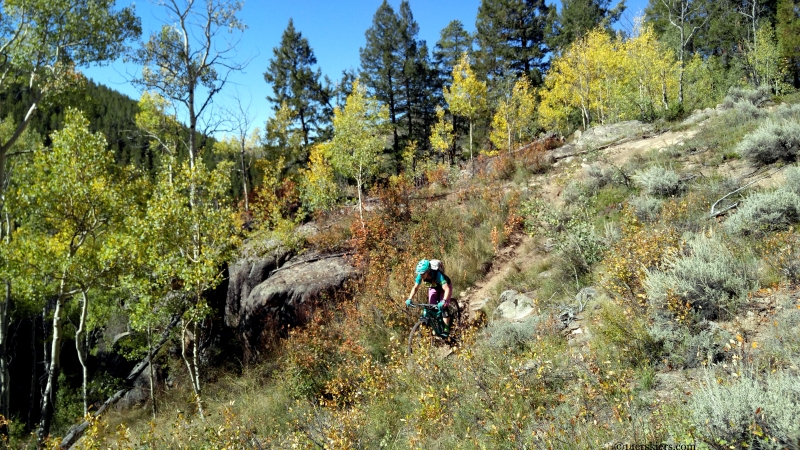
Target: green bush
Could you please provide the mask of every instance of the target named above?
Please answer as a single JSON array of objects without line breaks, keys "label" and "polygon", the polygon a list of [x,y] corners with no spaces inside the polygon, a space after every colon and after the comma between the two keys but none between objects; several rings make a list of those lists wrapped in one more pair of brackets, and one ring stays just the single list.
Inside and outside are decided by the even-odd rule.
[{"label": "green bush", "polygon": [[692,396],[691,408],[694,424],[707,443],[723,448],[794,448],[800,438],[800,376],[785,373],[767,374],[766,379],[762,381],[750,376],[741,377],[726,385],[709,376],[701,390]]},{"label": "green bush", "polygon": [[683,307],[688,304],[693,312],[704,319],[713,320],[719,317],[728,317],[733,315],[744,300],[747,293],[756,287],[757,273],[755,265],[746,261],[741,261],[721,242],[702,236],[696,236],[688,243],[687,254],[674,256],[668,259],[664,271],[648,271],[645,286],[648,298],[655,308],[669,310],[681,317]]},{"label": "green bush", "polygon": [[764,115],[764,112],[751,102],[745,100],[741,100],[735,103],[734,103],[732,108],[735,112],[734,113],[739,119],[745,121],[758,119]]},{"label": "green bush", "polygon": [[645,194],[654,196],[667,197],[676,195],[682,192],[684,187],[677,173],[669,169],[659,166],[651,166],[650,168],[636,173],[633,178],[641,187]]},{"label": "green bush", "polygon": [[727,109],[733,108],[738,104],[745,102],[751,105],[758,107],[771,99],[771,88],[768,86],[761,86],[755,89],[753,89],[746,87],[732,86],[728,92],[722,103],[723,107]]},{"label": "green bush", "polygon": [[784,175],[785,177],[785,184],[782,189],[792,192],[800,196],[800,166],[794,165],[785,169]]},{"label": "green bush", "polygon": [[793,120],[800,120],[800,102],[795,104],[782,104],[773,112],[772,116],[779,119]]},{"label": "green bush", "polygon": [[757,165],[771,164],[780,160],[787,161],[794,161],[800,152],[800,123],[795,121],[779,120],[769,120],[762,124],[754,131],[745,136],[743,140],[736,146],[736,151],[745,158]]},{"label": "green bush", "polygon": [[486,328],[483,332],[484,342],[488,347],[496,349],[507,349],[520,350],[524,348],[526,344],[535,340],[538,325],[543,321],[543,316],[532,316],[520,322],[497,321]]},{"label": "green bush", "polygon": [[654,222],[657,220],[663,205],[663,200],[649,196],[638,196],[632,198],[629,202],[634,211],[635,214],[638,219],[643,222]]},{"label": "green bush", "polygon": [[773,191],[753,194],[746,198],[736,212],[728,218],[724,225],[726,230],[732,234],[751,235],[762,235],[767,232],[785,229],[800,220],[800,196],[787,189],[778,189]]},{"label": "green bush", "polygon": [[661,359],[674,369],[693,368],[706,364],[718,362],[724,358],[725,346],[733,336],[731,333],[709,322],[704,322],[694,329],[684,324],[677,322],[658,313],[648,329],[651,339],[658,344],[661,351]]}]

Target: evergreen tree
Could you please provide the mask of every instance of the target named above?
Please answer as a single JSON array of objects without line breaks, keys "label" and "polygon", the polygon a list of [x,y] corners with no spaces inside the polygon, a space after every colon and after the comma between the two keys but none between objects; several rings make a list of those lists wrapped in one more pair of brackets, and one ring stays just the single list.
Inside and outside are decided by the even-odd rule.
[{"label": "evergreen tree", "polygon": [[780,50],[788,65],[789,76],[795,88],[800,88],[800,1],[796,0],[779,0],[776,18],[776,33]]},{"label": "evergreen tree", "polygon": [[362,68],[361,79],[371,96],[387,106],[391,125],[393,129],[393,152],[399,157],[402,140],[417,140],[427,143],[427,134],[434,119],[434,104],[430,100],[436,90],[435,73],[431,70],[426,42],[418,40],[419,27],[414,19],[408,1],[402,1],[397,14],[385,0],[374,15],[372,27],[365,32],[367,40],[365,47],[360,50]]},{"label": "evergreen tree", "polygon": [[402,77],[402,91],[400,97],[400,111],[404,115],[405,137],[409,140],[426,143],[428,139],[430,126],[435,120],[435,104],[434,97],[439,91],[437,82],[438,78],[430,62],[428,49],[425,41],[418,40],[419,27],[413,16],[408,1],[404,0],[400,5],[398,16],[400,29],[400,56],[403,64]]},{"label": "evergreen tree", "polygon": [[304,146],[308,146],[313,133],[316,137],[323,133],[323,129],[330,120],[331,109],[330,100],[332,94],[328,86],[320,82],[321,74],[318,68],[315,72],[312,67],[318,62],[306,38],[294,28],[291,18],[278,46],[273,49],[274,56],[270,59],[268,69],[264,74],[264,79],[273,86],[274,96],[266,98],[274,104],[273,108],[277,112],[285,102],[295,115],[302,134]]},{"label": "evergreen tree", "polygon": [[545,44],[546,31],[551,9],[543,0],[482,0],[476,22],[476,38],[479,49],[476,55],[476,71],[484,77],[489,78],[502,75],[508,70],[517,75],[525,74],[537,85],[540,81],[547,64],[544,58],[549,49]]},{"label": "evergreen tree", "polygon": [[464,51],[471,56],[473,49],[473,38],[470,33],[465,30],[462,23],[458,20],[452,20],[440,33],[440,38],[437,42],[433,54],[433,59],[442,80],[442,84],[449,86],[452,82],[452,73],[453,67],[458,64]]},{"label": "evergreen tree", "polygon": [[395,153],[399,153],[398,125],[398,94],[402,81],[403,63],[398,57],[399,43],[401,39],[399,21],[392,7],[384,0],[373,17],[373,24],[366,32],[366,46],[360,49],[361,70],[361,80],[372,96],[387,106],[393,133],[393,149]]},{"label": "evergreen tree", "polygon": [[613,33],[610,25],[618,21],[625,8],[624,0],[620,1],[613,9],[609,8],[611,0],[562,0],[562,8],[558,14],[552,14],[553,19],[551,27],[551,34],[548,39],[549,46],[560,53],[576,40],[595,28],[599,25]]}]

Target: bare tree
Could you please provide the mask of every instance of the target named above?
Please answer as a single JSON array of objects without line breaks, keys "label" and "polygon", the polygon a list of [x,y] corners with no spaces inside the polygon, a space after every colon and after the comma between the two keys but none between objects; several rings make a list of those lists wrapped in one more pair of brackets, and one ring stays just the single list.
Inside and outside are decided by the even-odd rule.
[{"label": "bare tree", "polygon": [[668,20],[670,24],[678,30],[680,40],[679,45],[679,61],[680,65],[679,74],[679,90],[678,101],[682,106],[684,97],[683,93],[685,64],[685,55],[687,46],[692,40],[697,32],[703,28],[709,20],[710,16],[707,11],[705,2],[701,0],[661,0],[668,12]]},{"label": "bare tree", "polygon": [[245,68],[247,63],[237,61],[236,48],[240,34],[246,27],[236,16],[242,6],[241,2],[229,0],[167,0],[156,3],[166,10],[169,23],[165,23],[159,32],[153,33],[131,59],[144,66],[141,75],[132,81],[147,90],[157,92],[181,108],[188,121],[189,135],[185,144],[189,157],[190,166],[194,167],[199,149],[197,133],[209,135],[222,130],[225,121],[213,112],[213,100],[227,83],[230,75]]}]

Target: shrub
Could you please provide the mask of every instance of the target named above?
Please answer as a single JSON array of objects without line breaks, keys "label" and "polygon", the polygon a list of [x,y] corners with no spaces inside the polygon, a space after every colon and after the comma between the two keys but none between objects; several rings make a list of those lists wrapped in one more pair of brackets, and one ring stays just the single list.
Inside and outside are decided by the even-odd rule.
[{"label": "shrub", "polygon": [[744,200],[736,213],[730,216],[725,223],[726,230],[732,234],[751,235],[761,235],[770,231],[786,229],[800,219],[800,196],[786,189],[778,189],[770,192],[758,193],[751,195]]},{"label": "shrub", "polygon": [[733,253],[720,242],[703,236],[697,236],[689,242],[686,256],[674,256],[667,261],[666,268],[662,271],[649,271],[645,283],[648,298],[655,308],[665,308],[680,320],[692,319],[692,311],[705,319],[713,320],[721,316],[733,315],[747,292],[754,288],[757,280],[754,264],[738,260]]},{"label": "shrub", "polygon": [[751,89],[746,87],[732,86],[724,99],[722,104],[724,108],[729,109],[734,108],[737,103],[746,102],[757,107],[771,99],[771,88],[768,86],[761,86],[755,89]]},{"label": "shrub", "polygon": [[780,160],[789,161],[795,160],[800,150],[800,123],[795,121],[779,120],[768,120],[757,129],[745,136],[743,140],[736,146],[736,152],[757,165],[764,165],[773,163]]},{"label": "shrub", "polygon": [[574,180],[566,185],[562,191],[561,196],[565,203],[569,205],[578,202],[581,198],[586,196],[587,191],[587,187],[582,183],[578,181]]},{"label": "shrub", "polygon": [[657,342],[662,352],[661,357],[671,369],[693,368],[703,364],[716,363],[723,359],[725,346],[733,336],[721,327],[709,325],[712,322],[705,322],[699,330],[693,330],[686,325],[676,322],[656,311],[654,320],[648,331],[653,341]]},{"label": "shrub", "polygon": [[781,188],[794,193],[800,196],[800,166],[794,165],[787,168],[784,173],[785,177],[785,185]]},{"label": "shrub", "polygon": [[594,164],[587,167],[586,172],[589,178],[587,182],[587,186],[590,191],[596,191],[614,182],[615,171],[610,168],[603,168]]},{"label": "shrub", "polygon": [[484,331],[485,343],[488,347],[498,349],[511,349],[516,350],[523,349],[528,342],[535,340],[539,323],[543,321],[543,316],[532,316],[520,322],[498,321],[487,327]]},{"label": "shrub", "polygon": [[779,302],[780,307],[773,319],[772,324],[766,327],[762,336],[763,348],[759,357],[764,360],[769,369],[780,369],[790,365],[800,366],[800,335],[797,331],[800,327],[800,309],[798,309],[796,300],[790,296],[784,296]]},{"label": "shrub", "polygon": [[645,194],[664,197],[667,197],[679,194],[683,189],[683,185],[678,174],[672,170],[659,166],[653,166],[645,170],[638,172],[634,175],[634,179],[643,189]]},{"label": "shrub", "polygon": [[785,373],[767,374],[765,381],[760,381],[750,376],[741,377],[726,386],[709,376],[699,393],[693,395],[690,407],[696,427],[708,443],[733,448],[789,448],[796,444],[800,434],[800,377]]},{"label": "shrub", "polygon": [[648,196],[640,196],[632,198],[629,202],[637,218],[638,219],[643,222],[653,222],[657,220],[663,205],[663,200]]},{"label": "shrub", "polygon": [[763,115],[763,113],[757,106],[750,102],[745,100],[740,100],[733,104],[732,110],[733,109],[735,114],[739,120],[744,121],[753,120],[757,119]]},{"label": "shrub", "polygon": [[790,119],[800,120],[800,102],[795,104],[782,104],[774,111],[773,116],[780,119],[792,120]]}]

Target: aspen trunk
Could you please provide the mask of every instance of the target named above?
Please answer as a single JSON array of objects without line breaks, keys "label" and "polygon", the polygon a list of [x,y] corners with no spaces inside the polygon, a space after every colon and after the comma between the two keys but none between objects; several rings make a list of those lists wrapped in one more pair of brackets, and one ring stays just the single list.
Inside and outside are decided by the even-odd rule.
[{"label": "aspen trunk", "polygon": [[[182,319],[181,325],[182,333],[181,339],[182,357],[187,367],[191,381],[196,403],[198,408],[198,412],[201,418],[204,419],[204,411],[202,405],[201,393],[200,389],[199,376],[196,365],[196,356],[190,359],[188,354],[187,337],[188,325],[185,319]],[[196,341],[192,348],[197,349]],[[196,340],[197,336],[193,336],[193,340]]]},{"label": "aspen trunk", "polygon": [[49,435],[54,405],[58,367],[62,335],[62,308],[64,283],[62,280],[61,292],[56,300],[53,321],[53,333],[51,341],[50,359],[47,370],[47,379],[42,399],[41,418],[39,426],[37,430],[37,438],[40,444]]},{"label": "aspen trunk", "polygon": [[9,418],[10,404],[10,381],[7,355],[9,316],[11,296],[11,285],[9,281],[5,281],[5,301],[0,306],[0,413],[4,418]]},{"label": "aspen trunk", "polygon": [[78,357],[82,370],[82,385],[83,407],[83,414],[85,417],[88,413],[87,387],[88,377],[88,370],[86,362],[86,349],[84,345],[82,345],[82,336],[85,332],[85,327],[88,308],[88,298],[85,290],[82,290],[82,300],[81,311],[78,328],[75,337],[75,344]]}]

